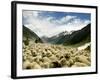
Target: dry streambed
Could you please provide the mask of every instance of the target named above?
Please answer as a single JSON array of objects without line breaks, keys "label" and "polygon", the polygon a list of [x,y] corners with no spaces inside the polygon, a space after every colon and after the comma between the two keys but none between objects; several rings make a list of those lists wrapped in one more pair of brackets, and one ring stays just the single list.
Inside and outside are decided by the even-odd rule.
[{"label": "dry streambed", "polygon": [[90,66],[91,64],[91,62],[90,51],[85,49],[79,50],[76,48],[67,47],[62,45],[56,45],[44,43],[33,43],[29,44],[28,46],[25,46],[23,43],[23,69],[38,69],[49,68],[53,68],[68,67],[83,67]]}]

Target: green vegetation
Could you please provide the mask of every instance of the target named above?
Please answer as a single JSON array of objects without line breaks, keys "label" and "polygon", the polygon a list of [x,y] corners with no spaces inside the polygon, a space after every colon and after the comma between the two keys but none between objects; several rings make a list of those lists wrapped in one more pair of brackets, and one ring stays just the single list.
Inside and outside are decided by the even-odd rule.
[{"label": "green vegetation", "polygon": [[42,43],[42,41],[34,32],[27,28],[28,27],[23,26],[23,42],[24,40],[25,44],[29,44],[29,41],[32,40],[34,42],[38,43]]}]

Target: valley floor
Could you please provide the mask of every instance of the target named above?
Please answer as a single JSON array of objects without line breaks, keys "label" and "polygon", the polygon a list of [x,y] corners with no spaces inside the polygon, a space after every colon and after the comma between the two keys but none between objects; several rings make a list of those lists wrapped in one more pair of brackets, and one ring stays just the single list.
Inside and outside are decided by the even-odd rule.
[{"label": "valley floor", "polygon": [[30,43],[30,44],[26,46],[23,42],[23,69],[39,69],[54,68],[70,67],[86,67],[91,66],[91,51],[87,49],[78,49],[77,47],[73,47],[60,45],[56,45],[45,43]]}]

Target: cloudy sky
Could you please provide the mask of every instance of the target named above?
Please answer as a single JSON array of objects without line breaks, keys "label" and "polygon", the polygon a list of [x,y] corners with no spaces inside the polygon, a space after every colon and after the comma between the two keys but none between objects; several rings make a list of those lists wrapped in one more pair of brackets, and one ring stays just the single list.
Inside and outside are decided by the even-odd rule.
[{"label": "cloudy sky", "polygon": [[23,25],[24,25],[33,31],[39,36],[42,37],[40,36],[45,36],[50,37],[59,33],[63,31],[69,31],[69,32],[73,30],[78,30],[82,28],[88,24],[89,24],[91,19],[90,20],[91,16],[92,15],[85,13],[79,13],[63,12],[58,12],[42,11],[35,11],[23,10],[22,19]]}]

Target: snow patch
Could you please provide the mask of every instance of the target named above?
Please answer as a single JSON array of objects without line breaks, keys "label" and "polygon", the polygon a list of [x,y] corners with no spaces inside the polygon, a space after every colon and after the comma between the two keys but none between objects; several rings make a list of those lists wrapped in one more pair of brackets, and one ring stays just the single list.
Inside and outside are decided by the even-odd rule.
[{"label": "snow patch", "polygon": [[83,50],[87,48],[91,43],[87,43],[83,45],[79,47],[78,46],[78,50]]}]

